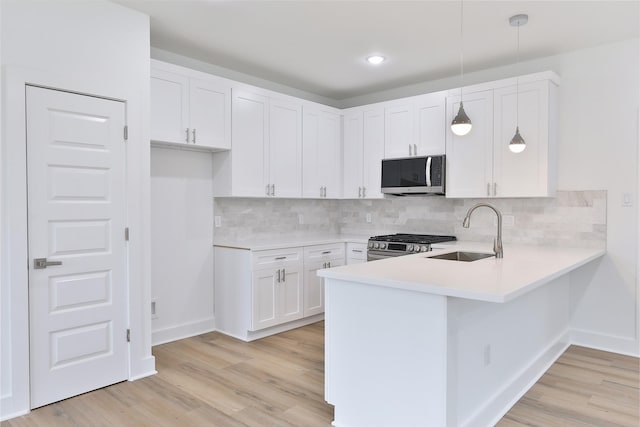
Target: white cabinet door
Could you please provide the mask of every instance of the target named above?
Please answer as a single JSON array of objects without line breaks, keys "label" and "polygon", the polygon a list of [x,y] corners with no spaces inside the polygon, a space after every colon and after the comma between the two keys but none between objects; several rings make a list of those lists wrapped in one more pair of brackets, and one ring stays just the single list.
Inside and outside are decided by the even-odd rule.
[{"label": "white cabinet door", "polygon": [[363,113],[360,111],[356,111],[345,114],[344,119],[344,130],[343,185],[343,196],[346,198],[357,198],[362,197],[363,167]]},{"label": "white cabinet door", "polygon": [[272,196],[285,197],[301,197],[302,191],[302,105],[287,101],[271,99],[269,111],[269,174],[270,178],[269,182],[272,186]]},{"label": "white cabinet door", "polygon": [[363,198],[382,198],[381,187],[381,161],[384,155],[384,112],[382,107],[364,111],[363,122]]},{"label": "white cabinet door", "polygon": [[251,330],[255,331],[261,329],[280,323],[278,310],[279,298],[279,286],[280,284],[278,280],[281,268],[267,268],[269,269],[254,270],[251,288],[252,292],[251,298],[252,308]]},{"label": "white cabinet door", "polygon": [[414,103],[415,117],[414,128],[415,132],[416,154],[420,156],[431,155],[440,155],[445,153],[446,128],[447,128],[445,117],[446,92],[437,92],[416,97]]},{"label": "white cabinet door", "polygon": [[268,168],[268,106],[268,98],[247,92],[234,91],[233,98],[233,134],[232,163],[232,195],[237,196],[268,196],[266,187],[269,183]]},{"label": "white cabinet door", "polygon": [[318,314],[324,313],[325,308],[324,287],[324,279],[317,275],[318,270],[326,268],[336,267],[345,265],[344,259],[322,260],[316,260],[305,265],[304,290],[304,316],[306,317]]},{"label": "white cabinet door", "polygon": [[338,198],[342,193],[342,155],[341,132],[341,119],[340,115],[306,105],[303,109],[303,165],[302,169],[303,179],[303,197],[310,198]]},{"label": "white cabinet door", "polygon": [[189,79],[181,75],[152,68],[150,83],[150,139],[156,141],[180,144],[185,144],[189,142]]},{"label": "white cabinet door", "polygon": [[190,117],[191,143],[200,146],[217,149],[231,149],[231,87],[217,82],[192,78],[189,83],[190,103]]},{"label": "white cabinet door", "polygon": [[[523,197],[550,196],[548,189],[548,150],[549,81],[540,81],[526,84],[519,85],[518,96],[518,106],[516,106],[516,86],[498,89],[494,90],[494,167],[495,197]],[[520,153],[514,153],[509,150],[509,143],[515,133],[516,125],[516,107],[518,110],[518,121],[520,132],[526,143],[526,149]]]},{"label": "white cabinet door", "polygon": [[278,323],[282,323],[299,319],[303,317],[303,275],[300,267],[285,267],[281,269],[280,281],[278,284],[278,307],[279,311],[278,318]]},{"label": "white cabinet door", "polygon": [[318,153],[319,172],[321,184],[324,188],[323,195],[328,198],[339,198],[342,194],[342,177],[343,171],[342,164],[341,117],[339,114],[323,111],[320,113],[319,132],[319,141],[320,143]]},{"label": "white cabinet door", "polygon": [[[464,109],[473,123],[472,129],[466,136],[457,136],[452,133],[449,126],[447,126],[446,137],[446,159],[447,163],[446,172],[446,197],[489,197],[493,191],[493,90],[487,90],[463,95]],[[449,96],[447,100],[447,118],[446,123],[450,123],[457,113],[460,103],[460,96]]]},{"label": "white cabinet door", "polygon": [[321,167],[321,163],[319,158],[320,146],[320,110],[311,107],[303,106],[303,160],[302,169],[303,197],[308,198],[318,198],[323,196],[322,186],[323,187],[320,175]]},{"label": "white cabinet door", "polygon": [[414,108],[413,99],[408,99],[398,102],[393,102],[386,105],[384,109],[385,120],[384,123],[384,158],[399,158],[412,156],[416,155],[417,146],[414,140]]}]

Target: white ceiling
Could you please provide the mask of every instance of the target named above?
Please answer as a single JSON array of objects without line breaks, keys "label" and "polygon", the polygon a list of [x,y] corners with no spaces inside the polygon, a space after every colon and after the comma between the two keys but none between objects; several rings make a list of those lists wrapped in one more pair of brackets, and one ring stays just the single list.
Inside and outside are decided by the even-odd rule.
[{"label": "white ceiling", "polygon": [[[460,45],[460,1],[309,1],[113,0],[151,16],[151,46],[337,100],[459,74]],[[514,63],[516,56],[516,29],[508,24],[508,17],[524,12],[529,15],[529,23],[520,29],[521,59],[526,60],[639,36],[640,4],[638,0],[616,1],[493,1],[465,0],[464,5],[464,71],[473,71]],[[381,65],[374,68],[365,63],[365,57],[372,53],[380,53],[389,59]]]}]

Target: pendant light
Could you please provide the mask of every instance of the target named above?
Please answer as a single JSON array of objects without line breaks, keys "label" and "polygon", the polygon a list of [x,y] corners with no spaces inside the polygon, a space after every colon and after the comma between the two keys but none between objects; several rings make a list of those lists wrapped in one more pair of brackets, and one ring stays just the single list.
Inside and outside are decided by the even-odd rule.
[{"label": "pendant light", "polygon": [[463,0],[461,0],[460,5],[460,77],[461,75],[460,104],[459,109],[451,124],[451,129],[454,134],[459,136],[463,136],[469,133],[472,127],[472,123],[465,111],[463,106],[462,97],[463,75]]},{"label": "pendant light", "polygon": [[[516,76],[516,130],[514,135],[509,144],[510,151],[514,153],[520,153],[525,150],[526,144],[524,139],[519,132],[519,78]],[[528,21],[528,15],[524,14],[519,14],[511,17],[509,20],[510,25],[517,27],[517,59],[516,63],[520,62],[519,52],[520,48],[520,38],[519,34],[521,26],[525,25]]]}]

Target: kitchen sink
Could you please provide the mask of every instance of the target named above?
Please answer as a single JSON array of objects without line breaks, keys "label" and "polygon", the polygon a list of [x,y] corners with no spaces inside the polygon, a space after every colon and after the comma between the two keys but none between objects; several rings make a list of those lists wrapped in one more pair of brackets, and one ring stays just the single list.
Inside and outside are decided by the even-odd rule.
[{"label": "kitchen sink", "polygon": [[470,252],[460,251],[456,251],[427,257],[427,258],[449,260],[466,262],[470,262],[490,257],[494,257],[496,254],[488,253]]}]

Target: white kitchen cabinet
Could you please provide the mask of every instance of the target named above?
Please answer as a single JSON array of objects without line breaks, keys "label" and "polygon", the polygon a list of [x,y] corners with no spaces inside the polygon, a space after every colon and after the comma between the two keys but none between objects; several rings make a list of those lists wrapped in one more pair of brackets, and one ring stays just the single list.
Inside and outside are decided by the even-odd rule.
[{"label": "white kitchen cabinet", "polygon": [[214,274],[215,278],[214,289],[214,299],[217,330],[228,335],[244,340],[249,341],[321,320],[322,316],[305,316],[303,311],[304,293],[303,247],[297,247],[269,250],[252,250],[232,247],[214,246]]},{"label": "white kitchen cabinet", "polygon": [[302,168],[303,198],[339,198],[342,194],[342,134],[341,115],[336,111],[328,111],[312,105],[303,105],[303,163]]},{"label": "white kitchen cabinet", "polygon": [[444,154],[446,149],[446,130],[447,126],[446,119],[446,91],[440,91],[415,97],[414,102],[415,115],[414,124],[414,136],[415,140],[414,155],[423,156]]},{"label": "white kitchen cabinet", "polygon": [[301,197],[302,191],[302,115],[301,104],[288,100],[272,98],[258,93],[239,89],[233,91],[232,109],[233,113],[233,147],[230,153],[215,153],[214,158],[214,196],[267,197]]},{"label": "white kitchen cabinet", "polygon": [[[488,90],[463,95],[464,107],[473,124],[472,130],[465,136],[457,136],[447,129],[446,154],[446,197],[489,197],[493,178],[493,94],[492,90]],[[460,105],[460,95],[447,97],[447,123],[451,122],[457,113]]]},{"label": "white kitchen cabinet", "polygon": [[344,243],[335,243],[337,244],[320,245],[304,247],[304,303],[303,308],[304,316],[309,316],[324,313],[324,280],[317,275],[317,270],[345,265],[345,247]]},{"label": "white kitchen cabinet", "polygon": [[381,163],[384,153],[384,111],[383,107],[376,107],[350,110],[344,117],[344,198],[382,198],[381,187]]},{"label": "white kitchen cabinet", "polygon": [[367,262],[367,244],[363,243],[357,243],[349,242],[346,246],[346,264],[348,265],[360,263]]},{"label": "white kitchen cabinet", "polygon": [[384,145],[384,158],[400,158],[416,155],[417,145],[414,136],[414,120],[415,110],[413,98],[406,98],[401,100],[386,103],[384,109],[385,123],[384,132],[385,136]]},{"label": "white kitchen cabinet", "polygon": [[442,91],[394,101],[385,104],[385,125],[384,158],[401,158],[406,157],[445,154],[445,111],[446,91]]},{"label": "white kitchen cabinet", "polygon": [[229,82],[220,78],[184,68],[152,60],[150,86],[150,130],[151,140],[155,143],[165,144],[194,149],[211,150],[227,150],[231,148],[231,86]]},{"label": "white kitchen cabinet", "polygon": [[[556,144],[556,112],[558,76],[550,72],[519,77],[519,125],[521,133],[526,142],[526,149],[521,153],[512,153],[508,147],[516,127],[516,79],[510,79],[484,84],[482,90],[463,93],[464,108],[474,124],[471,132],[464,136],[456,136],[447,127],[447,182],[446,196],[455,198],[518,197],[551,197],[555,195],[556,177],[555,152]],[[447,122],[451,122],[459,107],[460,95],[447,97]]]}]

